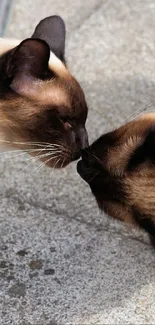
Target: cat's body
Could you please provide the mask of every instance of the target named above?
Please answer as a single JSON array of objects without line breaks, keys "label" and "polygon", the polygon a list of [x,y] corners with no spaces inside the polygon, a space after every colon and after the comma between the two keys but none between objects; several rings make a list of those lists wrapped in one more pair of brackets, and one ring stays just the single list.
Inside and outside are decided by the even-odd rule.
[{"label": "cat's body", "polygon": [[87,133],[85,127],[87,112],[87,106],[83,92],[79,84],[69,71],[66,66],[64,54],[65,48],[65,26],[63,20],[57,16],[52,16],[43,20],[38,24],[32,37],[21,42],[17,40],[8,40],[0,39],[0,145],[10,144],[11,147],[18,148],[25,150],[30,149],[31,142],[31,155],[34,155],[52,167],[63,167],[80,156],[80,149],[88,145]]},{"label": "cat's body", "polygon": [[139,118],[124,125],[118,129],[102,136],[97,140],[87,149],[82,152],[82,159],[78,164],[78,171],[82,177],[89,185],[98,203],[99,207],[112,217],[132,224],[140,227],[150,234],[151,237],[155,238],[155,113],[152,113],[143,115]]}]

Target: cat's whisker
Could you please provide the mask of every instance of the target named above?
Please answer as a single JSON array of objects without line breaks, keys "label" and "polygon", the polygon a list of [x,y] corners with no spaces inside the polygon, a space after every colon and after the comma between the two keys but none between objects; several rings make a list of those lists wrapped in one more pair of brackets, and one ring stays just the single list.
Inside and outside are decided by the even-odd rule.
[{"label": "cat's whisker", "polygon": [[57,151],[53,152],[52,151],[48,151],[48,153],[42,154],[38,154],[33,157],[28,158],[26,161],[29,161],[33,159],[40,159],[49,155],[54,155],[60,153],[61,153],[61,151]]},{"label": "cat's whisker", "polygon": [[61,164],[60,169],[62,168],[65,160],[65,158],[64,158]]},{"label": "cat's whisker", "polygon": [[62,151],[58,148],[51,148],[51,146],[49,145],[47,146],[46,147],[41,149],[37,155],[35,156],[36,158],[40,156],[38,155],[43,151],[47,151],[48,149],[48,153],[50,150],[50,153],[57,153]]},{"label": "cat's whisker", "polygon": [[[29,152],[24,152],[26,151],[22,152],[21,152],[15,155],[11,155],[10,157],[10,155],[8,156],[7,157],[5,153],[4,156],[5,162],[7,160],[11,160],[19,158],[21,155],[21,157],[25,155],[27,156],[28,153],[31,153]],[[24,160],[26,161],[30,158],[26,159]],[[34,151],[31,152],[32,154],[33,152]]]},{"label": "cat's whisker", "polygon": [[60,160],[60,157],[56,162],[52,168],[52,172],[51,176],[52,176],[55,169]]},{"label": "cat's whisker", "polygon": [[[24,167],[22,170],[22,172],[26,169],[32,164],[34,163],[32,162],[36,162],[37,159],[41,159],[45,157],[53,155],[52,154],[52,152],[48,152],[48,153],[41,155],[37,156],[39,155],[30,158],[26,160],[29,161],[31,161],[25,166]],[[57,154],[57,152],[55,153],[56,152],[53,153],[54,155]],[[56,157],[55,155],[53,158]]]},{"label": "cat's whisker", "polygon": [[94,158],[100,163],[101,163],[99,158],[93,153],[95,152],[90,152],[89,150],[89,153],[87,149],[83,149],[88,153],[89,156],[89,154]]},{"label": "cat's whisker", "polygon": [[48,145],[51,143],[37,142],[20,142],[14,141],[0,140],[0,142],[6,144],[11,145],[9,144],[22,145],[26,145],[31,146],[32,145],[39,146]]},{"label": "cat's whisker", "polygon": [[46,145],[50,146],[51,147],[62,147],[62,148],[64,147],[60,144],[54,144],[46,142],[22,142],[12,141],[4,140],[0,140],[1,143],[8,144],[24,145],[33,146],[33,145],[36,146],[42,147]]},{"label": "cat's whisker", "polygon": [[99,171],[94,175],[93,176],[89,181],[90,183],[99,173]]},{"label": "cat's whisker", "polygon": [[10,154],[16,153],[15,154],[19,152],[20,154],[20,152],[24,154],[28,152],[31,152],[40,150],[40,148],[38,149],[26,149],[22,150],[22,149],[13,150],[9,151],[10,150],[6,151],[0,152],[0,156],[7,154],[5,155]]},{"label": "cat's whisker", "polygon": [[[153,109],[151,108],[154,106],[155,106],[155,102],[154,100],[153,102],[149,102],[138,109],[132,114],[127,118],[125,122],[128,122],[132,120],[136,117],[137,117],[146,112],[148,112]],[[154,111],[155,109],[155,107],[154,107]]]},{"label": "cat's whisker", "polygon": [[42,148],[44,149],[37,148],[39,149],[23,149],[25,150],[21,149],[16,150],[6,151],[0,152],[0,156],[11,154],[14,154],[15,152],[15,154],[19,152],[19,154],[24,154],[38,151],[45,150],[50,150],[47,148]]},{"label": "cat's whisker", "polygon": [[[45,161],[46,162],[41,163],[41,165],[34,169],[33,172],[34,174],[34,171],[36,175],[37,174],[39,170],[40,171],[43,167],[44,166],[50,161],[59,157],[60,156],[53,156],[55,157],[51,157]],[[58,162],[57,160],[56,163],[53,168],[55,168]],[[31,171],[30,176],[32,173]]]},{"label": "cat's whisker", "polygon": [[66,159],[72,156],[72,152],[69,150],[67,150],[64,146],[62,152],[62,153],[64,156],[65,158],[66,156]]},{"label": "cat's whisker", "polygon": [[51,144],[47,142],[41,142],[43,141],[40,142],[36,141],[38,142],[32,141],[33,142],[25,141],[26,142],[22,141],[18,141],[4,140],[0,140],[0,142],[8,143],[21,144],[29,144],[27,145],[36,144]]},{"label": "cat's whisker", "polygon": [[[56,161],[53,167],[53,172],[54,170],[58,164],[61,158],[59,157],[61,156],[56,157],[60,159],[56,160]],[[50,160],[49,158],[49,160],[48,163]],[[46,163],[47,163],[47,162],[46,161]]]},{"label": "cat's whisker", "polygon": [[64,146],[60,144],[50,144],[49,142],[49,146],[60,147],[64,148]]},{"label": "cat's whisker", "polygon": [[[56,149],[56,148],[51,150],[51,149],[49,150],[48,148],[44,148],[40,150],[40,147],[39,149],[35,149],[21,150],[17,150],[15,151],[15,155],[13,155],[14,153],[14,151],[10,151],[10,153],[9,151],[1,153],[0,152],[0,156],[4,157],[5,160],[15,159],[21,156],[27,155],[28,154],[32,154],[38,151],[39,151],[38,154],[35,155],[36,158],[40,156],[38,155],[43,151],[47,151],[51,153],[56,153],[61,151]],[[24,160],[28,161],[33,158],[31,157]],[[11,157],[10,155],[11,152]],[[20,153],[17,153],[18,152]],[[9,154],[9,157],[8,155]]]},{"label": "cat's whisker", "polygon": [[28,158],[26,161],[29,161],[34,159],[34,158],[36,159],[34,160],[43,158],[49,155],[54,155],[58,153],[61,153],[61,151],[57,151],[53,152],[51,151],[49,152],[48,150],[48,153],[43,154],[39,155],[41,154],[38,154],[33,157]]},{"label": "cat's whisker", "polygon": [[87,175],[91,173],[92,172],[92,168],[90,166],[89,170],[86,171],[88,172],[83,173],[83,175]]},{"label": "cat's whisker", "polygon": [[53,168],[54,171],[54,167],[55,169],[58,164],[60,160],[60,158],[59,158]]}]

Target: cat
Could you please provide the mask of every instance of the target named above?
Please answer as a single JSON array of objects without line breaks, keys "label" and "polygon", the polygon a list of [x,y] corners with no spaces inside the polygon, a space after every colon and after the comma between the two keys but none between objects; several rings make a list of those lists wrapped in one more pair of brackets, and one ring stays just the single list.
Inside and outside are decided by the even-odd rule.
[{"label": "cat", "polygon": [[150,236],[152,243],[155,243],[155,113],[149,113],[143,115],[113,131],[103,135],[90,146],[82,151],[82,158],[77,165],[77,170],[80,175],[89,185],[97,201],[99,208],[104,211],[109,215],[115,218],[139,227],[146,231]]},{"label": "cat", "polygon": [[85,125],[88,109],[84,93],[79,83],[71,74],[67,68],[65,57],[65,34],[66,36],[65,24],[62,18],[58,16],[51,16],[41,20],[36,27],[32,37],[22,41],[16,40],[0,39],[0,146],[7,144],[11,147],[24,150],[37,157],[47,165],[54,168],[62,168],[80,157],[80,150],[88,146],[88,137]]}]

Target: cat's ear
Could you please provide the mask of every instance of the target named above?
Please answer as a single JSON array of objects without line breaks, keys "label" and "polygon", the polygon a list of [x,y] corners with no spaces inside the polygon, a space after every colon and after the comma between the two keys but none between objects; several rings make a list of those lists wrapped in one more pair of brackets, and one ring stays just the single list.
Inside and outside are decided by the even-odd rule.
[{"label": "cat's ear", "polygon": [[135,170],[136,168],[147,161],[149,161],[153,164],[155,164],[155,124],[153,125],[151,125],[145,132],[145,134],[144,134],[140,144],[138,145],[132,154],[128,162],[127,169],[129,171]]},{"label": "cat's ear", "polygon": [[43,79],[48,69],[48,63],[50,55],[50,49],[46,42],[42,40],[34,39],[26,39],[11,53],[8,59],[6,68],[8,77],[11,81],[10,87],[16,92],[20,94],[26,95],[26,92],[33,88],[33,82],[38,79]]},{"label": "cat's ear", "polygon": [[49,46],[51,51],[62,61],[64,62],[65,61],[64,57],[65,51],[65,37],[66,35],[65,24],[63,20],[60,16],[51,16],[44,19],[40,21],[40,22],[36,27],[34,32],[32,36],[32,38],[37,38],[46,41]]}]

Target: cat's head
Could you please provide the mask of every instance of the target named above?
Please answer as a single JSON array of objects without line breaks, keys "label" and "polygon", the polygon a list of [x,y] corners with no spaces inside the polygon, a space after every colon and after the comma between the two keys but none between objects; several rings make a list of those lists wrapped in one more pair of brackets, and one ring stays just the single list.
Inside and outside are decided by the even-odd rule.
[{"label": "cat's head", "polygon": [[150,215],[155,216],[155,130],[155,113],[149,113],[151,114],[146,114],[126,124],[112,132],[110,132],[102,136],[89,147],[82,152],[82,160],[78,162],[77,170],[81,176],[90,186],[92,191],[95,196],[100,208],[107,209],[108,213],[120,219],[125,219],[125,217],[132,220],[132,222],[142,214],[143,215],[142,222],[144,222],[144,217]]},{"label": "cat's head", "polygon": [[[0,58],[0,122],[0,137],[20,148],[25,149],[27,144],[27,148],[30,148],[30,142],[33,143],[31,154],[36,156],[47,163],[50,167],[63,167],[80,156],[80,150],[88,146],[88,141],[87,132],[85,126],[87,115],[87,105],[83,91],[76,79],[72,76],[67,67],[65,61],[65,26],[63,20],[57,16],[53,16],[42,20],[36,28],[32,37],[23,41],[18,45],[12,41],[10,46],[5,40],[0,40],[0,51],[5,52]],[[36,149],[46,149],[40,153]]]}]

